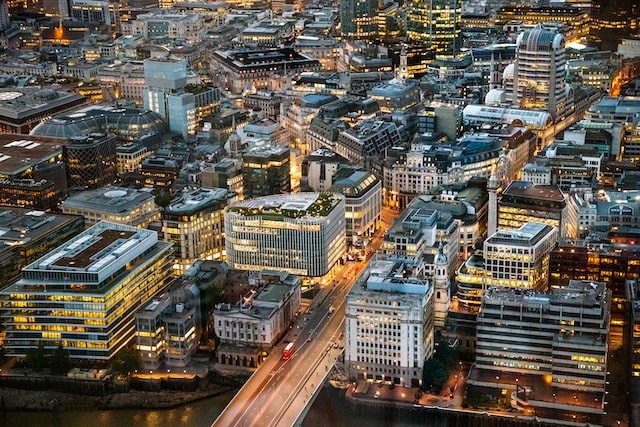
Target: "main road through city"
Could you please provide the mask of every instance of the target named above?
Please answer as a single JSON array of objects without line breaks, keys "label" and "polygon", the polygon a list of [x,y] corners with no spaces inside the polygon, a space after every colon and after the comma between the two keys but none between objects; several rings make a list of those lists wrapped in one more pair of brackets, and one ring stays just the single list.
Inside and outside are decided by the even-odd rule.
[{"label": "main road through city", "polygon": [[[379,232],[366,248],[368,255],[366,260],[359,262],[347,262],[344,268],[338,272],[334,279],[323,287],[310,304],[306,312],[299,315],[286,336],[279,346],[275,347],[263,363],[253,374],[212,425],[217,427],[282,426],[290,426],[296,423],[318,391],[342,350],[343,342],[345,297],[366,263],[380,246],[383,232]],[[289,360],[282,360],[282,351],[288,341],[293,341],[297,349]],[[382,211],[385,224],[381,230],[386,229],[397,213],[386,209]],[[330,306],[335,310],[330,313]]]}]

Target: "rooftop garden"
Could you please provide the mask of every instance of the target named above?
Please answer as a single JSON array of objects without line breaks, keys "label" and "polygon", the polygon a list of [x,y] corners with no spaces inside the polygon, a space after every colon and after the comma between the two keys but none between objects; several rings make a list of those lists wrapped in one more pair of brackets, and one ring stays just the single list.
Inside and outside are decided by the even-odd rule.
[{"label": "rooftop garden", "polygon": [[287,209],[282,207],[285,203],[278,206],[248,207],[233,207],[228,210],[231,212],[236,212],[244,216],[254,216],[258,215],[272,219],[295,218],[299,218],[307,216],[322,217],[327,216],[337,204],[333,193],[320,193],[316,201],[312,203],[305,209]]}]

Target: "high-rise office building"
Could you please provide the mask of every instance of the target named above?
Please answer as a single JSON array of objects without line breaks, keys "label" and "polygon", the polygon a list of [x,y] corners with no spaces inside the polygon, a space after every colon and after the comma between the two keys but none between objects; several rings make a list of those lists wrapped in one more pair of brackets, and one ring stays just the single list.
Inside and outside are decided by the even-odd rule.
[{"label": "high-rise office building", "polygon": [[183,60],[177,60],[155,58],[144,60],[144,72],[146,87],[143,92],[144,107],[162,115],[169,124],[170,130],[185,136],[195,134],[198,123],[205,117],[211,114],[219,105],[220,97],[218,88],[212,88],[201,85],[187,85],[187,62]]},{"label": "high-rise office building", "polygon": [[396,385],[418,387],[422,381],[422,370],[425,359],[432,355],[434,348],[434,285],[424,278],[424,266],[419,258],[387,257],[370,261],[364,273],[358,279],[347,296],[345,311],[345,364],[350,380],[362,380]]},{"label": "high-rise office building", "polygon": [[330,193],[296,193],[288,195],[270,196],[239,202],[225,208],[224,217],[227,263],[231,269],[258,271],[265,268],[282,270],[292,274],[309,277],[318,277],[326,275],[334,268],[346,251],[345,208],[344,196]]},{"label": "high-rise office building", "polygon": [[378,12],[379,0],[341,0],[340,5],[340,21],[342,38],[346,40],[357,40],[361,41],[378,39]]},{"label": "high-rise office building", "polygon": [[244,198],[248,199],[270,195],[288,193],[291,189],[290,164],[290,147],[283,145],[274,145],[269,144],[256,146],[247,150],[242,157],[242,168],[243,190]]},{"label": "high-rise office building", "polygon": [[504,287],[494,287],[487,290],[482,297],[482,307],[477,317],[477,337],[476,362],[469,376],[468,385],[511,391],[511,405],[542,422],[555,424],[559,419],[562,425],[602,425],[607,371],[608,342],[611,304],[611,295],[604,283],[585,281],[571,281],[566,288],[556,289],[550,292],[521,291]]},{"label": "high-rise office building", "polygon": [[558,231],[555,227],[540,223],[530,222],[515,230],[499,230],[484,241],[485,277],[485,286],[502,286],[529,289],[546,290],[549,282],[549,263],[550,253],[557,243]]},{"label": "high-rise office building", "polygon": [[[4,349],[9,356],[24,357],[28,351],[41,344],[49,351],[61,344],[73,361],[110,361],[116,353],[134,339],[135,331],[134,313],[155,296],[163,291],[170,281],[171,269],[170,256],[172,251],[171,244],[159,241],[156,232],[108,222],[100,222],[22,269],[22,279],[0,292],[4,304],[1,310],[6,333]],[[24,311],[28,303],[29,312]]]},{"label": "high-rise office building", "polygon": [[82,187],[97,188],[111,184],[117,178],[116,144],[116,137],[112,134],[92,134],[88,136],[76,136],[69,138],[67,146],[63,146],[63,159],[67,169],[67,177],[69,187]]},{"label": "high-rise office building", "polygon": [[591,5],[590,35],[592,40],[600,44],[603,50],[608,49],[614,51],[621,40],[625,38],[638,34],[638,30],[640,23],[640,4],[635,0],[592,0]]},{"label": "high-rise office building", "polygon": [[514,230],[529,222],[534,222],[547,224],[557,228],[561,237],[578,237],[578,225],[577,208],[573,200],[560,190],[557,185],[535,185],[530,182],[522,181],[512,181],[503,192],[497,206],[498,228],[506,230]]},{"label": "high-rise office building", "polygon": [[461,45],[461,36],[462,2],[458,0],[413,0],[407,3],[407,34],[410,40],[430,45],[434,49],[437,56],[444,57],[454,57],[458,55]]},{"label": "high-rise office building", "polygon": [[224,237],[224,225],[223,212],[228,203],[235,195],[225,188],[201,188],[190,193],[184,193],[176,200],[167,206],[162,214],[162,231],[164,240],[174,243],[176,262],[174,269],[185,272],[197,259],[222,260],[225,248]]},{"label": "high-rise office building", "polygon": [[573,98],[566,80],[566,70],[565,41],[564,36],[552,30],[546,30],[539,23],[534,29],[524,32],[518,36],[516,44],[516,59],[513,70],[513,89],[507,83],[507,94],[512,89],[512,102],[522,108],[548,111],[555,120],[564,117]]}]

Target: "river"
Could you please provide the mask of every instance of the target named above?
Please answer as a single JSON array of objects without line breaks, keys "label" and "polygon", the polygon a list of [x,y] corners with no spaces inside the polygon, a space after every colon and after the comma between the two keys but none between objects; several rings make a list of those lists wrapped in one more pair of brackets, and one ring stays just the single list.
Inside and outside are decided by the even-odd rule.
[{"label": "river", "polygon": [[[168,410],[117,410],[42,412],[0,412],[0,426],[13,427],[38,427],[42,426],[53,427],[91,427],[95,426],[106,427],[176,427],[180,426],[199,427],[209,427],[233,396],[229,393]],[[324,387],[304,421],[302,427],[360,427],[364,426],[371,427],[446,427],[446,420],[443,416],[428,422],[408,419],[391,410],[382,415],[364,417],[360,414],[356,417],[349,406],[341,397],[340,392],[329,387]]]}]

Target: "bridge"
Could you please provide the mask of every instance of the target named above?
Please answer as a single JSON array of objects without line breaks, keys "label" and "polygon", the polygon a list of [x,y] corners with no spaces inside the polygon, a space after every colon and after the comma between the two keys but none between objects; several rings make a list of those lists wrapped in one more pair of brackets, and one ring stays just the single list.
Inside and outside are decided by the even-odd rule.
[{"label": "bridge", "polygon": [[[263,363],[252,375],[224,410],[213,423],[211,427],[288,427],[301,424],[336,361],[343,351],[344,343],[343,333],[346,295],[369,259],[381,245],[383,232],[392,222],[399,212],[384,207],[382,212],[384,227],[371,242],[367,248],[369,256],[361,262],[348,262],[342,270],[338,272],[332,283],[325,286],[313,300],[306,313],[300,315],[281,344],[275,347]],[[287,342],[295,342],[296,350],[290,360],[283,360],[281,354]],[[331,306],[336,310],[329,314]]]}]

